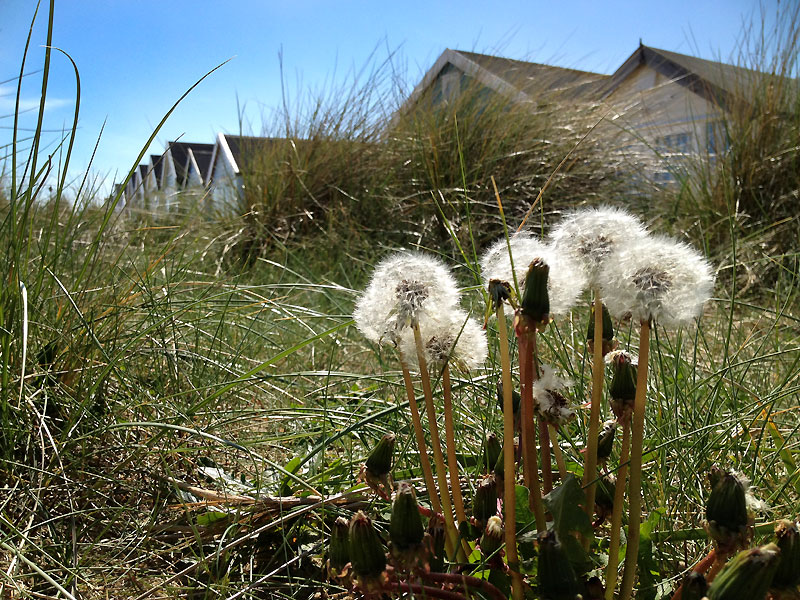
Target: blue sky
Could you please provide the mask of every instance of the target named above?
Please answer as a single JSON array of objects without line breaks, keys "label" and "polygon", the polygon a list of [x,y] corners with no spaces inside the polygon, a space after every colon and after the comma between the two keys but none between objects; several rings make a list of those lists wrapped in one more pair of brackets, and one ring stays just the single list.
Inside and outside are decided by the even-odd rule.
[{"label": "blue sky", "polygon": [[[150,148],[151,153],[161,153],[167,140],[211,142],[218,131],[238,133],[242,116],[247,134],[261,132],[261,116],[281,103],[280,56],[288,85],[320,89],[362,67],[374,50],[380,59],[393,50],[413,86],[446,47],[463,49],[611,74],[636,48],[641,38],[646,45],[713,59],[735,56],[744,25],[754,19],[760,23],[759,3],[751,0],[595,1],[547,2],[536,0],[491,3],[466,0],[455,2],[316,0],[244,0],[227,3],[206,0],[56,0],[53,45],[69,53],[78,66],[81,80],[81,114],[71,171],[76,175],[85,169],[104,124],[92,170],[109,181],[122,179],[160,119],[193,83],[218,64],[231,60],[201,83],[175,111]],[[35,0],[0,0],[0,83],[0,103],[0,157],[9,154],[16,87],[24,45],[36,4]],[[69,61],[63,55],[53,54],[44,125],[55,132],[70,126],[75,106],[75,77]],[[44,2],[33,30],[26,72],[38,71],[43,63],[48,3]],[[23,78],[22,108],[36,108],[40,100],[41,72]],[[21,115],[21,127],[35,127],[35,109]],[[767,14],[774,13],[777,0],[765,0]],[[49,133],[48,141],[56,140],[58,133]]]}]

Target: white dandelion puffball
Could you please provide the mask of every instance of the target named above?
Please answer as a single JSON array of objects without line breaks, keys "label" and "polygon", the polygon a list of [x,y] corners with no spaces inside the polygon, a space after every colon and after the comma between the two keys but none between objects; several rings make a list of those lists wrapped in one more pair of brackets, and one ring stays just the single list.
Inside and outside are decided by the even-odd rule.
[{"label": "white dandelion puffball", "polygon": [[699,253],[689,246],[664,236],[653,236],[627,245],[606,260],[599,282],[604,300],[611,314],[618,318],[630,317],[641,322],[652,321],[668,327],[676,327],[689,324],[702,313],[704,303],[709,299],[713,290],[714,279],[710,265]]},{"label": "white dandelion puffball", "polygon": [[564,393],[571,384],[569,380],[557,376],[553,368],[542,364],[540,378],[533,383],[532,392],[536,405],[535,409],[542,419],[549,423],[560,426],[575,417],[575,411],[569,407],[569,402]]},{"label": "white dandelion puffball", "polygon": [[[514,287],[514,273],[522,293],[527,272],[531,262],[537,258],[542,259],[549,268],[548,285],[548,293],[551,316],[565,316],[574,306],[586,286],[586,276],[584,270],[569,256],[559,252],[528,233],[516,233],[507,240],[504,236],[492,244],[484,254],[480,262],[482,276],[486,286],[492,278],[508,282]],[[506,304],[506,311],[510,312],[510,307]],[[509,257],[509,245],[511,253]]]},{"label": "white dandelion puffball", "polygon": [[613,207],[600,207],[579,210],[565,216],[559,224],[552,229],[547,238],[549,243],[561,254],[568,256],[584,269],[589,285],[596,288],[605,260],[618,249],[648,236],[648,232],[640,220],[624,210]]},{"label": "white dandelion puffball", "polygon": [[[488,346],[486,334],[481,325],[464,311],[455,309],[435,317],[426,316],[420,319],[420,328],[426,362],[435,365],[442,365],[448,361],[459,369],[466,372],[478,368],[485,362],[488,352]],[[408,331],[402,333],[398,341],[398,347],[402,356],[411,364],[418,362],[416,343],[412,332]]]},{"label": "white dandelion puffball", "polygon": [[398,252],[381,261],[376,267],[370,282],[356,304],[354,316],[357,327],[371,342],[396,344],[401,331],[423,315],[435,316],[451,310],[458,305],[459,297],[458,285],[448,267],[437,258],[414,252]]}]

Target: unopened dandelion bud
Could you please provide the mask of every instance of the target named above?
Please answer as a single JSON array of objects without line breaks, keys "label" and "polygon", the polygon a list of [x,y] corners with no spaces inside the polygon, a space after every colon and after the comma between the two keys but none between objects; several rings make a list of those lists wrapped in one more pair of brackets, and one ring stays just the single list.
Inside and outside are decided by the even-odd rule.
[{"label": "unopened dandelion bud", "polygon": [[540,258],[535,258],[530,264],[525,278],[524,289],[521,304],[521,315],[531,321],[537,329],[543,330],[550,321],[550,307],[548,289],[549,266]]},{"label": "unopened dandelion bud", "polygon": [[764,600],[771,585],[780,560],[780,550],[775,544],[771,543],[764,546],[742,551],[733,558],[714,580],[709,589],[707,597],[711,600]]},{"label": "unopened dandelion bud", "polygon": [[555,532],[551,530],[541,534],[539,538],[539,551],[538,566],[539,588],[540,595],[543,600],[575,600],[579,593],[579,587],[577,578],[567,556],[557,538]]},{"label": "unopened dandelion bud", "polygon": [[414,489],[408,482],[399,482],[392,506],[389,535],[393,549],[406,550],[420,545],[424,535],[424,530]]},{"label": "unopened dandelion bud", "polygon": [[502,451],[502,447],[497,435],[491,431],[486,437],[483,450],[484,464],[486,471],[491,471],[496,463]]},{"label": "unopened dandelion bud", "polygon": [[787,520],[781,520],[775,528],[776,544],[780,550],[780,561],[773,582],[773,588],[784,589],[794,588],[800,585],[800,531],[797,523]]},{"label": "unopened dandelion bud", "polygon": [[350,562],[349,545],[349,524],[347,519],[343,517],[338,517],[334,523],[331,532],[329,551],[329,562],[331,573],[334,577],[339,576],[342,572],[345,566]]},{"label": "unopened dandelion bud", "polygon": [[[602,334],[602,355],[605,356],[612,351],[616,349],[617,343],[614,334],[613,323],[609,312],[604,304],[602,307],[602,323],[603,327]],[[587,345],[590,352],[594,352],[595,320],[595,308],[592,304],[587,334]]]},{"label": "unopened dandelion bud", "polygon": [[442,515],[435,514],[429,520],[426,531],[430,541],[430,549],[429,564],[431,572],[443,572],[445,567],[445,525]]},{"label": "unopened dandelion bud", "polygon": [[749,523],[749,518],[746,501],[746,491],[744,483],[735,475],[716,468],[712,470],[711,480],[715,482],[706,504],[706,518],[710,537],[714,540],[720,549],[724,551],[732,551],[746,540]]},{"label": "unopened dandelion bud", "polygon": [[386,560],[385,551],[378,535],[374,528],[370,519],[363,511],[358,511],[351,519],[349,527],[349,550],[352,567],[356,576],[364,586],[368,587],[379,582],[386,568]]},{"label": "unopened dandelion bud", "polygon": [[381,477],[390,473],[393,465],[393,453],[396,438],[394,434],[386,433],[375,446],[370,453],[366,461],[366,466],[367,470],[377,477]]},{"label": "unopened dandelion bud", "polygon": [[703,574],[698,572],[692,571],[683,579],[682,586],[682,600],[701,600],[706,596],[708,589],[708,585]]},{"label": "unopened dandelion bud", "polygon": [[602,464],[609,458],[613,450],[614,441],[616,432],[617,424],[616,420],[609,420],[604,423],[598,437],[597,456],[598,462]]},{"label": "unopened dandelion bud", "polygon": [[610,354],[608,359],[612,367],[612,380],[609,386],[609,395],[613,412],[617,418],[621,419],[624,415],[632,410],[635,399],[636,391],[637,372],[638,368],[632,356],[624,351],[618,351]]},{"label": "unopened dandelion bud", "polygon": [[482,556],[486,559],[492,557],[496,559],[500,556],[496,553],[503,546],[505,537],[503,520],[496,515],[490,517],[487,521],[484,531],[480,540],[480,547]]},{"label": "unopened dandelion bud", "polygon": [[593,577],[589,578],[585,585],[585,593],[583,596],[583,600],[603,600],[605,593],[605,588],[600,578],[594,575]]},{"label": "unopened dandelion bud", "polygon": [[603,520],[613,512],[614,497],[616,486],[616,479],[611,473],[600,478],[596,487],[595,500],[595,506],[599,517]]},{"label": "unopened dandelion bud", "polygon": [[494,475],[488,475],[481,481],[476,490],[473,501],[473,515],[476,520],[484,524],[489,518],[497,513],[497,502],[498,498],[497,487],[497,481]]}]

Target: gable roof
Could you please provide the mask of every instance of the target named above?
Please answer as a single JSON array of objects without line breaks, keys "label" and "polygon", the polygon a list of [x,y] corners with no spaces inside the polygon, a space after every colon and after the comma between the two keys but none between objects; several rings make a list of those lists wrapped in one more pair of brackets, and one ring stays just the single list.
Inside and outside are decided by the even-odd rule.
[{"label": "gable roof", "polygon": [[742,67],[650,47],[641,44],[634,52],[613,74],[602,94],[603,99],[611,95],[635,69],[642,65],[650,67],[671,81],[675,82],[707,100],[724,108],[731,102],[734,96],[751,87],[754,81],[761,73]]},{"label": "gable roof", "polygon": [[608,75],[470,52],[450,49],[446,49],[427,72],[401,108],[401,112],[416,103],[422,95],[450,65],[476,80],[485,86],[515,102],[523,102],[532,101],[538,93],[543,91],[560,93],[569,98],[577,98],[588,97],[600,91],[609,77]]},{"label": "gable roof", "polygon": [[209,165],[215,144],[205,143],[182,142],[174,141],[168,143],[168,151],[171,153],[175,167],[178,188],[181,189],[185,186],[188,169],[188,164],[190,160],[190,151],[192,156],[193,155],[201,174],[206,174]]},{"label": "gable roof", "polygon": [[150,155],[150,163],[149,167],[154,171],[157,188],[161,188],[161,177],[163,165],[163,155]]}]

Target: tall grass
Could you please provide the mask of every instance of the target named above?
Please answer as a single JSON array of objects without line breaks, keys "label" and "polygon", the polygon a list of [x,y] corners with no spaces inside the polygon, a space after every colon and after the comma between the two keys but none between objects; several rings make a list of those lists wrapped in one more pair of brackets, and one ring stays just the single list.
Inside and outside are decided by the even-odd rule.
[{"label": "tall grass", "polygon": [[[548,225],[559,208],[620,197],[630,187],[604,159],[607,146],[583,136],[600,117],[593,106],[577,116],[562,110],[563,99],[548,96],[534,111],[497,99],[477,105],[478,86],[436,110],[423,98],[385,127],[400,101],[391,63],[379,64],[351,86],[309,104],[287,102],[269,131],[277,140],[247,168],[245,217],[222,226],[186,213],[167,224],[133,220],[92,201],[93,190],[65,186],[69,159],[56,167],[37,145],[43,126],[43,112],[28,159],[11,163],[2,192],[0,243],[5,284],[0,291],[0,490],[0,594],[23,598],[68,597],[308,597],[319,591],[342,592],[320,569],[332,517],[358,506],[385,512],[385,506],[361,494],[319,506],[308,494],[336,495],[358,487],[354,477],[367,450],[388,431],[399,438],[395,478],[419,479],[401,375],[385,351],[363,342],[350,325],[353,302],[373,259],[388,246],[417,243],[453,257],[466,290],[475,282],[470,253],[503,232],[487,188],[490,174],[499,182],[510,223],[516,225],[564,156],[572,156],[554,178],[535,226]],[[671,334],[656,330],[646,448],[650,448],[644,491],[653,543],[639,597],[663,597],[665,586],[703,551],[704,470],[713,463],[733,464],[748,475],[770,507],[762,519],[797,513],[798,499],[797,397],[800,348],[795,271],[777,232],[796,231],[788,218],[797,192],[797,123],[790,82],[796,51],[753,91],[758,102],[729,116],[730,154],[718,155],[691,169],[680,189],[666,188],[659,199],[678,199],[677,210],[661,220],[704,242],[723,269],[763,277],[768,266],[780,265],[782,275],[754,298],[742,295],[734,276],[722,287],[698,330]],[[502,421],[494,399],[499,370],[494,355],[484,372],[454,381],[459,454],[472,487],[480,471],[481,441]],[[543,360],[557,364],[575,380],[575,396],[584,397],[590,381],[584,347],[588,314],[579,311],[542,335]],[[587,415],[566,429],[565,458],[570,469],[579,469]],[[635,345],[635,334],[621,332],[622,343]],[[61,146],[68,149],[77,131],[73,127]],[[294,494],[294,504],[271,499]]]}]

